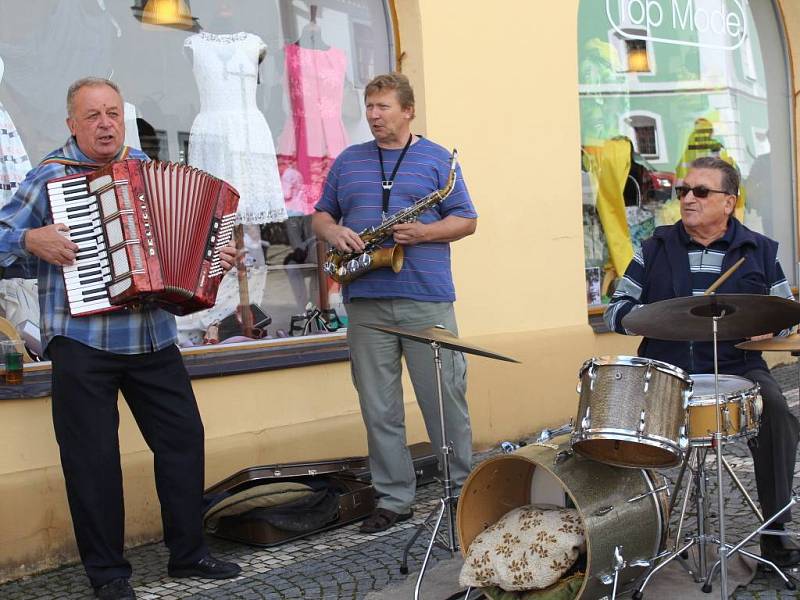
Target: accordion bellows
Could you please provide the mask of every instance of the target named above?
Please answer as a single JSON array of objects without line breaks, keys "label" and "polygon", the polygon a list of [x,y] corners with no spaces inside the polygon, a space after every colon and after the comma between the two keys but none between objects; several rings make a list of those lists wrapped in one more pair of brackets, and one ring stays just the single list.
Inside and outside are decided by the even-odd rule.
[{"label": "accordion bellows", "polygon": [[175,163],[129,159],[115,162],[93,172],[59,178],[49,181],[47,187],[54,223],[65,223],[70,227],[69,236],[79,247],[74,265],[64,267],[64,277],[71,316],[80,316],[121,309],[132,304],[152,302],[175,314],[183,315],[213,306],[223,272],[218,249],[228,244],[232,236],[239,196],[235,189],[223,181],[199,169]]}]

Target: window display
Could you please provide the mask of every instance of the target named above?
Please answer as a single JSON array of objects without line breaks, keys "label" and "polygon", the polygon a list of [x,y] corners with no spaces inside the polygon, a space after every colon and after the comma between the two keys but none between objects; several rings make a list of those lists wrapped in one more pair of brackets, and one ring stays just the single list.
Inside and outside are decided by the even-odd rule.
[{"label": "window display", "polygon": [[[0,0],[0,203],[5,200],[32,165],[67,139],[65,97],[68,84],[83,76],[107,77],[119,83],[125,94],[126,144],[142,149],[152,159],[187,163],[221,178],[237,188],[241,196],[238,213],[247,249],[246,295],[241,293],[241,273],[228,273],[214,310],[184,318],[179,324],[181,345],[204,344],[210,327],[236,320],[245,296],[257,312],[266,339],[292,335],[292,318],[317,311],[339,325],[347,322],[340,298],[320,274],[317,243],[310,229],[310,218],[333,160],[349,144],[372,139],[363,112],[363,87],[373,75],[392,70],[389,11],[385,0],[238,0],[191,0],[173,4],[186,14],[170,15],[148,8],[149,0],[110,3],[103,0],[46,0],[30,4],[12,0]],[[0,316],[11,316],[20,302],[0,293]],[[34,264],[5,274],[35,277]],[[307,332],[324,333],[332,328],[309,327]],[[227,325],[215,331],[237,333]]]},{"label": "window display", "polygon": [[[781,264],[792,265],[794,260],[791,112],[783,29],[773,1],[753,0],[747,4],[733,0],[652,0],[645,11],[640,0],[616,0],[605,2],[582,0],[579,10],[578,32],[585,265],[587,272],[587,297],[591,305],[607,302],[619,277],[642,242],[660,225],[672,224],[680,218],[678,201],[673,190],[684,176],[691,161],[702,156],[717,156],[737,168],[742,178],[735,214],[746,226],[779,241]],[[795,273],[787,267],[787,275],[794,284]],[[597,272],[601,281],[599,295],[596,289]]]},{"label": "window display", "polygon": [[[9,198],[14,194],[19,184],[24,178],[31,165],[19,134],[16,129],[10,115],[5,109],[2,103],[0,103],[0,206],[4,205]],[[3,82],[4,64],[0,56],[0,84]]]}]

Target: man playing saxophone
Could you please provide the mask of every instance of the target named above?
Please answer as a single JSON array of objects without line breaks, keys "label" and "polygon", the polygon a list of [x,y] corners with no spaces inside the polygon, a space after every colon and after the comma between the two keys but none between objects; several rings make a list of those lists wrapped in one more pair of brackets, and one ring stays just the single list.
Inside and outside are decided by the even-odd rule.
[{"label": "man playing saxophone", "polygon": [[[391,326],[417,330],[439,325],[458,335],[453,306],[455,294],[450,265],[450,243],[472,234],[476,228],[478,217],[458,168],[450,193],[413,221],[393,225],[393,242],[404,247],[403,267],[397,272],[388,268],[372,269],[343,286],[349,322],[348,333],[353,378],[367,431],[371,473],[378,500],[376,511],[365,520],[360,531],[367,533],[382,531],[412,516],[416,478],[406,442],[401,374],[404,357],[431,442],[436,449],[443,447],[438,419],[436,380],[430,346],[366,328],[362,324]],[[315,234],[341,252],[362,252],[366,246],[358,232],[375,226],[437,190],[446,190],[452,162],[448,150],[411,132],[411,121],[414,117],[414,95],[408,79],[399,72],[377,76],[365,88],[366,115],[374,140],[347,148],[334,162],[312,221]],[[442,349],[442,381],[444,396],[446,441],[452,443],[451,474],[455,489],[459,490],[471,469],[471,430],[466,400],[466,364],[462,353]]]}]

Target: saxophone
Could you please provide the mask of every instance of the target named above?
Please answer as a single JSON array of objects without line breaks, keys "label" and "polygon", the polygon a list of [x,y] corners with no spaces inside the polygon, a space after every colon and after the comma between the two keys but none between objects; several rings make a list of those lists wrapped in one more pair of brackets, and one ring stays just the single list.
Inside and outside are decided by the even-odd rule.
[{"label": "saxophone", "polygon": [[333,248],[328,251],[323,264],[323,271],[339,284],[346,284],[366,273],[378,268],[389,267],[396,273],[401,270],[404,260],[403,246],[396,244],[391,247],[381,247],[382,243],[392,236],[392,227],[398,224],[413,222],[423,213],[445,199],[452,191],[455,185],[456,176],[457,152],[454,148],[450,161],[450,169],[447,181],[444,187],[431,193],[415,202],[410,206],[397,212],[385,220],[378,226],[365,229],[358,234],[366,246],[362,252],[348,252]]}]

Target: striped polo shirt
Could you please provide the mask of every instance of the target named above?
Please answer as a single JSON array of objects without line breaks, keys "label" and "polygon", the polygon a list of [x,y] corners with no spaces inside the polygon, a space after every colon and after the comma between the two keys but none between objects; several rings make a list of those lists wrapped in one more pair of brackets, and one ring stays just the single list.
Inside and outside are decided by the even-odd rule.
[{"label": "striped polo shirt", "polygon": [[[329,172],[322,197],[315,207],[317,211],[329,213],[335,220],[357,232],[381,224],[382,206],[381,165],[377,146],[374,140],[366,143],[351,146],[340,154]],[[405,257],[403,268],[396,275],[390,268],[380,268],[367,273],[344,286],[345,303],[354,298],[405,298],[423,301],[455,301],[455,295],[450,262],[450,247],[448,243],[426,243],[404,247]],[[398,169],[390,195],[387,215],[390,216],[446,185],[450,166],[450,151],[424,138],[420,138],[410,146]],[[419,222],[430,223],[451,215],[467,218],[478,217],[458,167],[456,184],[450,195],[437,206],[424,212],[419,218]],[[384,174],[389,178],[403,149],[382,149]],[[390,246],[394,243],[391,238],[383,245]]]}]

